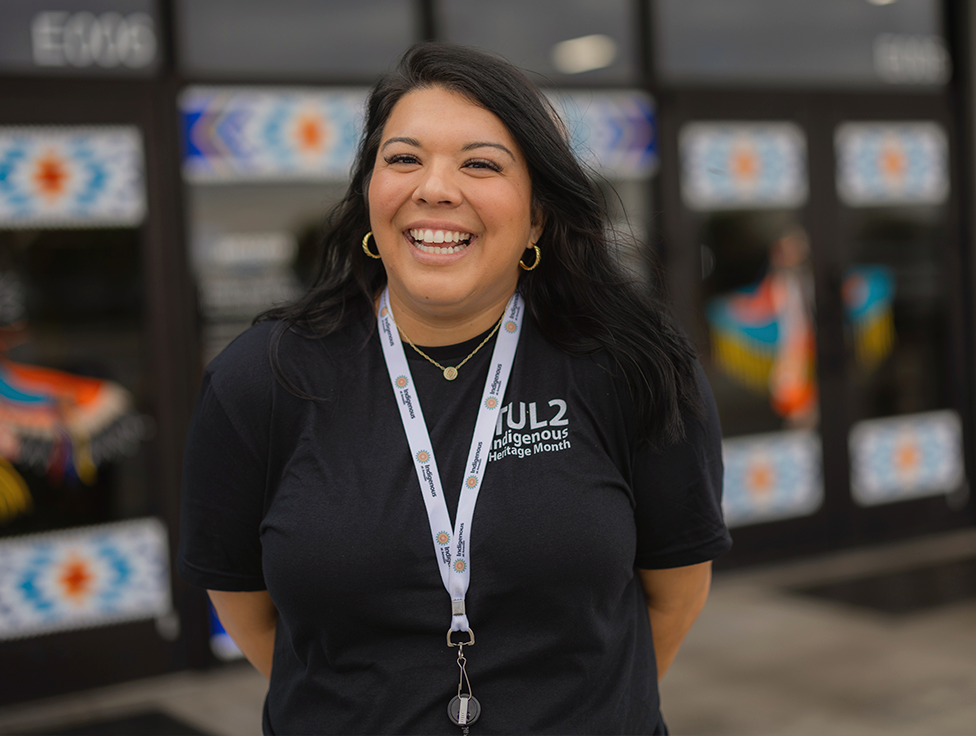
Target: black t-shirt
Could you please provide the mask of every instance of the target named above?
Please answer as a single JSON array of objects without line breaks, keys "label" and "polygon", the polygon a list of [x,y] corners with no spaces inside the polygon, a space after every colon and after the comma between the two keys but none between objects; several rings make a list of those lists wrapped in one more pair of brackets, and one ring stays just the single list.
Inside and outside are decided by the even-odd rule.
[{"label": "black t-shirt", "polygon": [[[186,448],[179,569],[186,581],[210,589],[236,591],[268,590],[279,612],[264,729],[277,734],[460,733],[448,720],[447,705],[458,689],[457,650],[445,646],[452,610],[436,564],[425,508],[376,332],[361,322],[319,341],[285,333],[278,349],[281,371],[294,388],[320,400],[300,399],[274,376],[268,356],[274,323],[260,323],[238,338],[206,370]],[[527,316],[472,523],[471,578],[466,607],[477,644],[465,650],[473,692],[484,708],[471,733],[656,733],[662,729],[650,626],[637,569],[671,568],[712,560],[731,545],[720,511],[722,469],[719,426],[713,400],[699,371],[708,409],[705,421],[689,418],[686,440],[659,453],[638,447],[633,403],[604,356],[573,358],[547,342]],[[448,383],[437,368],[406,347],[453,520],[494,338]],[[474,341],[425,351],[444,365],[455,365],[479,343]]]}]

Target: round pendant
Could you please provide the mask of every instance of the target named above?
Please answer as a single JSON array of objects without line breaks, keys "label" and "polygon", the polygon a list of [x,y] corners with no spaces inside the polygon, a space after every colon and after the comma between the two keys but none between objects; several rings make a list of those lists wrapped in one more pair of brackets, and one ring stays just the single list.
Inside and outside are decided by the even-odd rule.
[{"label": "round pendant", "polygon": [[449,381],[452,381],[456,379],[458,375],[457,368],[448,366],[450,367],[445,368],[443,372],[444,378]]},{"label": "round pendant", "polygon": [[477,721],[480,716],[481,708],[479,701],[473,696],[465,695],[467,703],[466,721],[462,724],[460,720],[461,702],[461,696],[455,696],[450,702],[448,706],[448,714],[450,719],[455,725],[462,726],[470,725]]}]

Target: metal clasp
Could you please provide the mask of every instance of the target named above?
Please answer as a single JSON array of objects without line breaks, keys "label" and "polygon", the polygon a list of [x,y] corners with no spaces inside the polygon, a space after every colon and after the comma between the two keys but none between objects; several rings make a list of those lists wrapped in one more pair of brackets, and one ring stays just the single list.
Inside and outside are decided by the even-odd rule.
[{"label": "metal clasp", "polygon": [[469,635],[469,641],[456,643],[452,641],[451,636],[453,632],[453,629],[448,629],[446,638],[448,647],[461,647],[474,645],[475,641],[475,636],[473,630],[469,627],[466,633]]}]

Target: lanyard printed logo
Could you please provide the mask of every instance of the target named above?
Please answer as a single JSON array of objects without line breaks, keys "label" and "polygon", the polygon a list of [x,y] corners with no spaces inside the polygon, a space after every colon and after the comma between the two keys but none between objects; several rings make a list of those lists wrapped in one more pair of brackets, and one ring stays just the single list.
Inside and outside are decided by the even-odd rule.
[{"label": "lanyard printed logo", "polygon": [[451,631],[469,631],[464,602],[470,579],[471,525],[478,494],[482,485],[498,415],[513,363],[524,310],[519,295],[514,293],[506,307],[503,326],[497,337],[466,464],[455,524],[452,532],[439,472],[418,397],[413,389],[412,376],[389,303],[388,287],[382,294],[377,318],[385,360],[426,508],[436,557],[442,581],[452,600],[452,614]]}]

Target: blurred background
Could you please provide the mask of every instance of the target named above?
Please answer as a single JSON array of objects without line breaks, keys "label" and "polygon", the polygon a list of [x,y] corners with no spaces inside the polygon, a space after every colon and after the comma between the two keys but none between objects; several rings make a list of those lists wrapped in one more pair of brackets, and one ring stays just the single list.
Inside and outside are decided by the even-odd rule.
[{"label": "blurred background", "polygon": [[344,191],[368,87],[414,42],[431,38],[491,49],[528,70],[566,120],[575,151],[599,174],[624,240],[618,255],[637,279],[670,292],[716,393],[724,431],[725,511],[736,545],[717,565],[715,595],[664,687],[666,715],[678,733],[973,733],[976,714],[976,506],[970,494],[976,411],[975,235],[976,231],[976,1],[952,0],[7,0],[0,1],[0,733],[257,733],[264,684],[242,664],[201,593],[174,577],[182,446],[202,368],[264,308],[299,294],[312,273],[323,215]]}]

